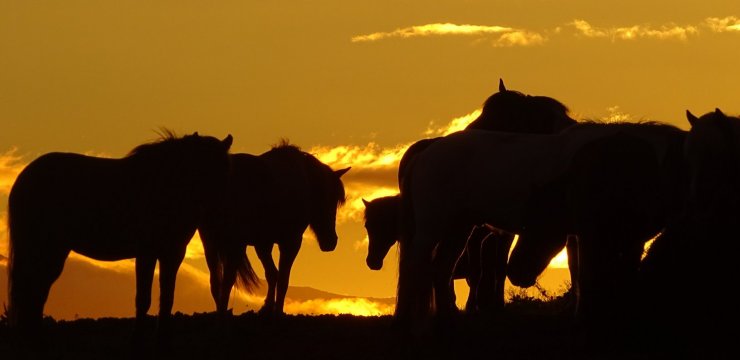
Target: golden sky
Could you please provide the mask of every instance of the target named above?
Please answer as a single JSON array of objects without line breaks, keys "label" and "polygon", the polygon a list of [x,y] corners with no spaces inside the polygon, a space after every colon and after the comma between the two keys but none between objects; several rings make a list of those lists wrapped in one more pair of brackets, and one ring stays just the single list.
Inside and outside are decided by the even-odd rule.
[{"label": "golden sky", "polygon": [[[421,138],[439,135],[467,124],[502,77],[509,88],[531,94],[552,96],[566,104],[575,118],[648,119],[664,121],[686,128],[685,109],[700,114],[719,107],[728,113],[739,114],[740,74],[736,67],[740,48],[740,4],[734,0],[676,1],[625,1],[553,0],[492,1],[482,0],[264,1],[224,0],[212,4],[199,1],[28,1],[0,0],[0,207],[3,217],[9,189],[20,168],[44,152],[61,151],[120,157],[137,144],[157,138],[156,130],[165,126],[179,133],[199,132],[220,137],[234,135],[233,152],[261,153],[284,137],[336,167],[353,166],[344,178],[349,198],[338,219],[339,246],[333,253],[323,253],[308,235],[292,272],[290,284],[361,297],[393,297],[396,283],[395,255],[392,250],[383,270],[374,273],[365,266],[366,247],[361,198],[370,199],[395,192],[397,161],[407,145]],[[204,282],[205,264],[194,240],[179,280],[175,309],[186,311],[213,311]],[[129,263],[102,264],[75,257],[69,262],[60,282],[121,284],[105,276],[120,276],[131,281],[126,290],[116,289],[131,305],[122,314],[133,314],[133,282]],[[56,286],[51,294],[55,314],[85,313],[64,300],[94,290],[78,287]],[[315,301],[285,306],[289,312],[337,312]],[[0,228],[0,256],[8,255],[4,223]],[[371,309],[378,304],[357,302],[356,308]],[[255,268],[262,274],[254,253],[249,252]],[[243,296],[234,302],[262,301]],[[100,308],[96,316],[114,311]]]}]

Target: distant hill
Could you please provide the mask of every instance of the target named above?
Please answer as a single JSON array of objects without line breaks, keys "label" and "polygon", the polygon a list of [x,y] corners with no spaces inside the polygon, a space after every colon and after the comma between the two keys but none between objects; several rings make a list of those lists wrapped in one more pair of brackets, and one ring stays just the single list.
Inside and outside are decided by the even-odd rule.
[{"label": "distant hill", "polygon": [[[131,317],[135,315],[134,299],[135,295],[135,280],[131,269],[104,269],[87,262],[69,258],[66,263],[62,275],[52,287],[45,309],[45,313],[57,319],[93,318],[108,317]],[[181,268],[178,274],[173,312],[191,313],[215,311],[215,306],[208,287],[207,274]],[[359,299],[357,297],[332,293],[308,287],[290,286],[287,295],[288,299],[295,302],[305,302],[315,300]],[[259,309],[267,290],[266,283],[261,279],[261,285],[246,304],[242,300],[234,306],[235,313]],[[7,262],[0,258],[0,306],[7,303]],[[156,314],[158,307],[158,280],[155,276],[152,292],[152,306],[149,313]],[[395,298],[363,298],[390,307],[395,304]]]},{"label": "distant hill", "polygon": [[[287,296],[289,298],[296,301],[303,301],[319,299],[329,300],[330,299],[355,299],[360,297],[346,295],[342,295],[319,290],[311,287],[293,286],[289,286]],[[383,298],[361,297],[365,299],[385,304],[391,305],[395,305],[395,297]],[[266,295],[267,286],[265,280],[260,279],[261,284],[260,288],[255,294],[262,296]]]}]

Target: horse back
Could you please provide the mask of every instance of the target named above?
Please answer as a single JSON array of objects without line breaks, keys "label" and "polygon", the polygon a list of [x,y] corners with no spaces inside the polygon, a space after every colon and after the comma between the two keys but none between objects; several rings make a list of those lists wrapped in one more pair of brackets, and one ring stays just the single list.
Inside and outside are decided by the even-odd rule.
[{"label": "horse back", "polygon": [[404,178],[408,171],[410,165],[415,157],[423,151],[430,145],[442,137],[436,137],[434,138],[422,139],[412,144],[404,153],[399,163],[398,178],[398,182],[400,187],[403,182]]},{"label": "horse back", "polygon": [[157,211],[150,204],[154,195],[144,184],[154,180],[136,173],[126,165],[125,160],[94,157],[71,153],[50,153],[41,156],[30,163],[18,176],[12,188],[8,201],[9,210],[12,220],[10,227],[15,239],[33,238],[49,238],[50,234],[60,241],[56,244],[94,258],[102,260],[130,258],[134,256],[137,241],[144,241],[153,226],[164,226],[164,224],[150,224],[151,219]]},{"label": "horse back", "polygon": [[200,228],[202,237],[212,233],[220,238],[230,237],[236,239],[246,239],[254,240],[255,236],[261,238],[263,233],[268,232],[264,228],[270,226],[264,222],[269,221],[276,210],[271,200],[277,191],[276,182],[269,168],[264,160],[252,154],[240,153],[230,155],[232,163],[232,171],[228,181],[226,190],[222,194],[222,198],[211,206]]},{"label": "horse back", "polygon": [[523,207],[533,190],[554,180],[565,168],[561,161],[562,151],[561,141],[557,136],[495,132],[480,130],[464,130],[441,139],[428,146],[426,150],[417,156],[410,171],[411,200],[419,214],[440,217],[436,220],[426,219],[431,222],[445,222],[445,218],[453,217],[469,219],[475,222],[489,222],[497,227],[511,231],[519,230]]}]

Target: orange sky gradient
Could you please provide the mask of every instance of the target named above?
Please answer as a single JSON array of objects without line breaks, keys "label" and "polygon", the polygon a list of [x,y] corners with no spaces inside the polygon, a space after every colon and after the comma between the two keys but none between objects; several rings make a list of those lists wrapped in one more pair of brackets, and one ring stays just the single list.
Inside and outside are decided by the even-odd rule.
[{"label": "orange sky gradient", "polygon": [[[337,217],[339,244],[334,252],[322,253],[309,231],[293,268],[287,313],[348,313],[374,315],[391,313],[396,283],[396,253],[392,249],[381,271],[370,271],[365,264],[367,240],[363,225],[363,200],[397,193],[396,172],[402,152],[414,141],[459,130],[476,117],[484,100],[495,91],[501,77],[509,88],[530,94],[551,96],[568,105],[574,118],[628,121],[659,120],[687,129],[685,109],[700,114],[719,107],[729,114],[739,114],[740,76],[736,64],[740,49],[740,7],[735,0],[677,1],[526,0],[511,2],[481,0],[340,1],[259,2],[228,0],[209,5],[199,1],[20,1],[0,0],[0,289],[0,302],[7,301],[5,267],[7,252],[6,204],[10,187],[21,168],[41,154],[54,150],[120,158],[136,145],[157,138],[156,130],[163,126],[182,134],[196,132],[217,136],[234,135],[233,152],[261,153],[284,138],[317,156],[336,169],[353,166],[343,178],[348,198]],[[58,318],[134,315],[133,261],[103,263],[73,255],[50,296],[46,312]],[[192,241],[178,278],[174,310],[186,313],[216,310],[207,287],[207,270],[198,238]],[[231,299],[235,312],[259,308],[263,297],[238,293]],[[544,282],[558,289],[568,273],[557,269]],[[259,276],[264,274],[252,249],[248,253]],[[568,263],[562,253],[551,266],[561,269]],[[334,299],[306,288],[316,289],[342,297]],[[466,286],[456,283],[463,295]]]}]

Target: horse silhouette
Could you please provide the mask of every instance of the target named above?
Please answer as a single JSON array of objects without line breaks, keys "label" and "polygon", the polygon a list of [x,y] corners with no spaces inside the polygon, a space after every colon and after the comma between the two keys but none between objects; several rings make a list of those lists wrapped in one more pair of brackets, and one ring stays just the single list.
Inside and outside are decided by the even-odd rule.
[{"label": "horse silhouette", "polygon": [[160,280],[159,322],[161,335],[167,334],[173,301],[177,271],[185,255],[186,248],[201,220],[203,210],[225,185],[230,167],[228,152],[233,141],[230,134],[224,140],[196,134],[180,137],[166,130],[159,141],[140,145],[123,158],[113,159],[58,152],[42,155],[26,166],[18,176],[9,194],[8,209],[10,238],[8,319],[11,326],[32,332],[39,327],[50,288],[59,276],[70,250],[97,260],[110,261],[135,258],[136,264],[136,334],[141,334],[142,323],[150,307],[152,282],[156,264],[159,260]]},{"label": "horse silhouette", "polygon": [[[498,255],[507,255],[513,239],[512,234],[501,233],[492,228],[475,225],[471,231],[467,239],[465,250],[456,263],[452,279],[464,279],[469,287],[469,294],[466,301],[465,310],[470,313],[478,310],[479,302],[485,309],[485,304],[496,303],[498,299],[503,304],[503,288],[505,277],[506,256],[502,262]],[[366,262],[369,269],[376,270],[382,269],[384,259],[393,245],[400,241],[402,231],[400,221],[401,199],[399,194],[375,198],[369,201],[363,199],[365,221],[364,225],[368,234],[369,241]],[[499,276],[488,281],[482,283],[481,278],[487,276]],[[492,294],[497,294],[495,299],[487,299]],[[486,290],[478,291],[479,286]],[[495,287],[499,284],[501,289]],[[479,297],[485,299],[480,301]]]},{"label": "horse silhouette", "polygon": [[[579,275],[587,272],[582,266],[597,256],[579,254],[589,244],[598,244],[585,229],[567,226],[574,222],[555,219],[545,209],[559,209],[553,205],[566,206],[564,192],[572,182],[567,175],[580,169],[579,162],[596,162],[598,157],[589,161],[587,144],[622,133],[627,134],[629,141],[646,142],[654,157],[661,161],[680,150],[684,133],[673,126],[649,123],[583,123],[574,124],[559,133],[549,135],[508,133],[488,131],[466,130],[451,134],[437,141],[416,157],[401,191],[405,238],[400,244],[399,277],[395,318],[401,324],[414,324],[434,314],[443,322],[455,313],[454,298],[446,286],[458,255],[465,246],[464,238],[472,225],[486,223],[503,230],[520,234],[519,242],[530,243],[526,239],[531,236],[533,248],[547,247],[548,242],[558,243],[550,248],[561,250],[566,243],[568,234],[578,234]],[[594,195],[594,199],[604,193],[571,195],[583,203],[573,210],[585,218],[592,215],[598,217],[598,212],[586,213],[586,205],[597,205],[587,195]],[[521,282],[531,285],[535,279],[527,279],[510,258],[507,273],[512,283]],[[579,281],[579,292],[589,294],[590,290],[580,289],[586,282]],[[594,298],[587,296],[578,301],[583,305]],[[590,189],[599,190],[594,179]],[[518,266],[526,270],[529,266]]]},{"label": "horse silhouette", "polygon": [[[515,234],[497,231],[491,232],[490,227],[483,224],[476,224],[466,238],[469,245],[455,268],[455,278],[465,278],[470,288],[465,310],[472,312],[482,308],[486,310],[502,308],[504,303],[504,286],[507,257]],[[564,104],[550,97],[527,95],[518,91],[508,90],[500,78],[498,92],[494,93],[484,102],[481,115],[467,126],[465,130],[472,129],[492,130],[509,132],[542,134],[558,132],[577,122],[568,115],[568,109]],[[363,200],[366,207],[365,216],[365,226],[368,233],[369,242],[368,255],[366,261],[369,268],[376,270],[381,269],[383,260],[390,248],[401,238],[400,197],[392,196],[370,201]],[[417,155],[442,137],[418,140],[410,146],[404,154],[399,165],[398,177],[399,187],[403,187],[404,177]],[[478,301],[479,296],[487,301]]]},{"label": "horse silhouette", "polygon": [[[583,146],[574,156],[568,173],[554,191],[545,191],[545,201],[540,201],[541,194],[533,195],[534,218],[545,216],[547,208],[559,207],[559,212],[550,211],[549,221],[560,221],[568,227],[570,232],[577,235],[579,272],[576,277],[577,292],[575,314],[579,323],[587,333],[590,341],[619,341],[635,323],[632,318],[639,296],[636,286],[637,275],[645,243],[665,229],[680,213],[680,207],[684,191],[682,171],[682,141],[685,135],[682,131],[668,128],[674,138],[666,153],[662,154],[648,141],[633,134],[619,133],[595,140]],[[533,281],[554,251],[549,251],[548,238],[536,242],[516,244],[511,255],[509,265],[509,278],[514,283]],[[531,229],[543,226],[538,221],[527,223]]]},{"label": "horse silhouette", "polygon": [[[237,279],[250,292],[256,284],[256,278],[246,253],[247,245],[253,246],[264,268],[268,289],[261,312],[267,314],[283,314],[284,302],[288,287],[291,268],[301,246],[304,233],[309,226],[316,236],[321,250],[327,252],[335,250],[338,238],[335,229],[336,210],[345,200],[345,190],[340,177],[350,169],[334,170],[310,154],[293,145],[284,142],[261,155],[243,154],[231,154],[233,171],[223,198],[209,210],[205,220],[199,228],[210,273],[212,294],[219,313],[227,313],[230,294]],[[279,250],[279,267],[274,264],[271,251],[276,243]]]},{"label": "horse silhouette", "polygon": [[[373,270],[378,270],[382,269],[384,259],[391,247],[397,243],[401,237],[400,210],[401,200],[399,195],[378,197],[370,201],[363,199],[365,207],[365,226],[369,240],[366,262],[368,267]],[[468,312],[476,311],[476,291],[480,277],[480,267],[475,267],[480,261],[480,253],[476,251],[488,237],[493,235],[489,229],[476,225],[469,236],[465,254],[456,264],[453,275],[453,279],[465,279],[470,289],[465,308]]]},{"label": "horse silhouette", "polygon": [[680,339],[671,344],[696,344],[696,348],[704,355],[716,350],[728,350],[734,339],[730,332],[726,332],[723,324],[736,322],[739,318],[735,298],[719,291],[736,281],[735,251],[729,250],[736,233],[737,220],[740,216],[740,186],[738,182],[740,118],[726,115],[720,109],[697,117],[687,111],[686,115],[691,127],[687,135],[686,144],[687,177],[688,181],[686,201],[681,217],[658,236],[649,249],[640,265],[639,284],[643,301],[639,315],[649,332],[667,334],[666,339]]}]

